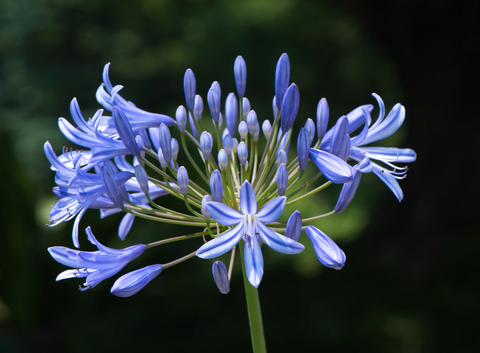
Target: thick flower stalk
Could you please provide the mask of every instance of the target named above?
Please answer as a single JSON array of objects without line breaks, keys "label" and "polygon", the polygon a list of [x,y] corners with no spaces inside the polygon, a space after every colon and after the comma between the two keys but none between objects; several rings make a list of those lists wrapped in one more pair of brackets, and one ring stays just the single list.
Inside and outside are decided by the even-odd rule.
[{"label": "thick flower stalk", "polygon": [[[240,55],[234,62],[234,76],[237,92],[222,93],[220,85],[215,80],[206,94],[206,102],[196,90],[196,77],[191,69],[186,70],[183,80],[185,103],[168,115],[153,113],[142,110],[121,96],[122,85],[113,86],[109,77],[109,63],[103,69],[103,81],[95,95],[101,107],[88,121],[83,116],[76,98],[71,101],[70,110],[75,126],[63,118],[59,119],[59,130],[79,149],[65,149],[58,156],[48,141],[43,148],[55,174],[56,187],[52,191],[60,198],[50,212],[50,227],[75,218],[72,235],[74,247],[79,248],[82,240],[78,231],[82,217],[88,209],[99,209],[101,217],[120,212],[124,214],[117,233],[121,239],[135,244],[118,251],[101,245],[87,227],[88,239],[98,247],[98,252],[88,252],[61,247],[49,248],[52,257],[63,265],[74,268],[61,273],[58,278],[87,277],[82,289],[95,287],[99,282],[115,275],[144,251],[176,242],[190,240],[186,255],[165,264],[159,259],[152,265],[124,274],[116,280],[111,290],[114,295],[126,297],[136,294],[162,272],[191,258],[214,259],[229,253],[228,267],[221,261],[215,261],[212,268],[213,278],[221,294],[229,293],[236,251],[239,247],[245,282],[254,348],[260,351],[265,347],[257,291],[264,273],[263,251],[267,248],[285,254],[298,254],[305,248],[300,242],[309,238],[320,262],[327,267],[341,269],[345,262],[345,254],[325,233],[310,225],[312,221],[343,212],[353,199],[363,174],[373,172],[390,188],[400,201],[404,196],[398,181],[406,176],[407,167],[394,164],[413,162],[416,158],[415,152],[409,149],[367,146],[395,133],[405,119],[405,108],[397,103],[386,117],[384,102],[374,93],[380,111],[378,119],[372,124],[372,104],[363,105],[340,117],[329,130],[329,109],[327,101],[324,97],[318,103],[315,120],[307,119],[299,123],[300,88],[290,81],[290,64],[287,54],[283,54],[276,65],[272,118],[258,116],[247,96],[247,65]],[[339,199],[331,212],[304,219],[298,210],[285,214],[285,207],[306,199],[333,184],[341,184]],[[138,234],[127,237],[130,232],[135,233],[133,223],[135,218],[192,227],[192,232],[170,238],[161,235],[157,241],[144,244]],[[171,195],[187,206],[181,212],[162,200],[163,195]],[[308,168],[317,172],[313,178],[306,178]],[[212,123],[205,123],[207,105]]]}]

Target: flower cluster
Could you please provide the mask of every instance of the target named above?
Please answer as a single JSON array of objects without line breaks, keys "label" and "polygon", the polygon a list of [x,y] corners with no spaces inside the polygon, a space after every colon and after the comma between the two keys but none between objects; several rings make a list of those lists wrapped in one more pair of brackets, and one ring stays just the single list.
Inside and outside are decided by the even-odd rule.
[{"label": "flower cluster", "polygon": [[[120,96],[122,85],[112,86],[109,76],[109,63],[104,68],[103,81],[96,93],[97,101],[104,107],[87,120],[83,117],[77,99],[71,100],[70,111],[77,128],[65,119],[59,119],[59,129],[73,143],[80,146],[81,150],[64,150],[58,157],[48,141],[43,148],[55,174],[56,187],[52,190],[59,199],[50,212],[50,227],[75,218],[72,236],[74,247],[80,248],[79,223],[87,209],[99,209],[102,218],[120,212],[124,214],[117,235],[124,241],[136,217],[167,223],[197,227],[198,232],[145,244],[134,245],[120,250],[109,248],[99,243],[88,226],[86,230],[88,240],[98,247],[98,251],[81,251],[58,246],[49,248],[50,255],[59,263],[72,268],[58,275],[57,280],[75,277],[86,277],[82,290],[94,287],[103,280],[115,275],[147,249],[177,241],[203,237],[205,242],[195,251],[169,263],[151,265],[128,273],[117,279],[110,291],[116,296],[127,297],[138,292],[165,269],[196,256],[203,259],[212,259],[231,252],[229,269],[220,261],[215,261],[212,268],[214,279],[221,293],[229,293],[232,267],[238,244],[246,278],[255,288],[260,284],[264,270],[262,244],[283,254],[299,254],[305,247],[298,242],[303,229],[311,242],[319,261],[326,267],[341,269],[345,262],[345,254],[325,233],[307,223],[344,211],[352,200],[359,185],[362,174],[373,172],[388,186],[399,200],[404,197],[398,181],[406,176],[407,168],[392,164],[414,162],[416,153],[410,149],[366,146],[391,135],[401,126],[405,118],[405,108],[397,103],[385,118],[385,105],[378,95],[373,94],[379,105],[379,118],[372,124],[372,105],[363,105],[338,119],[328,131],[329,108],[325,97],[318,102],[315,121],[308,118],[295,139],[293,129],[300,103],[299,87],[291,82],[289,57],[284,53],[277,62],[273,103],[273,118],[260,121],[246,96],[247,67],[243,58],[239,55],[233,64],[237,93],[228,93],[222,110],[222,94],[219,82],[213,82],[206,96],[212,124],[203,120],[204,100],[197,93],[194,72],[188,68],[184,77],[185,106],[179,106],[175,113],[175,118],[142,110]],[[287,222],[278,221],[286,207],[317,193],[333,183],[343,185],[333,212],[303,219],[298,210],[289,215]],[[171,195],[185,202],[187,213],[174,210],[160,199],[165,195]],[[319,170],[313,178],[307,179],[304,175],[310,160]],[[296,157],[289,161],[289,151],[292,141],[296,150]],[[199,185],[189,178],[189,174],[203,178],[203,185]],[[313,186],[322,177],[326,179],[321,185]],[[259,141],[262,130],[265,142]]]}]

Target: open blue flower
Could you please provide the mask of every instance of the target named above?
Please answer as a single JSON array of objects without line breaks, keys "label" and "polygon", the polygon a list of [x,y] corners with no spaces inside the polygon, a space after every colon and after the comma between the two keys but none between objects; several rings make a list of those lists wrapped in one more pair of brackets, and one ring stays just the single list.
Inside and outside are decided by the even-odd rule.
[{"label": "open blue flower", "polygon": [[245,268],[248,280],[254,287],[258,287],[263,275],[263,258],[259,242],[259,237],[264,243],[275,251],[287,254],[295,254],[299,253],[305,249],[303,245],[291,239],[277,233],[266,226],[265,223],[270,223],[276,221],[282,213],[285,207],[286,201],[286,197],[276,197],[265,205],[261,210],[257,212],[257,204],[255,192],[249,181],[245,181],[241,187],[240,192],[240,205],[241,213],[224,204],[217,202],[211,202],[206,205],[212,218],[223,225],[230,226],[236,225],[234,228],[222,234],[218,237],[208,242],[198,249],[197,256],[201,258],[208,259],[217,257],[233,249],[242,238],[245,242],[244,255]]},{"label": "open blue flower", "polygon": [[71,278],[81,278],[86,277],[86,281],[81,289],[82,291],[94,287],[103,280],[115,275],[131,261],[141,255],[145,249],[145,245],[141,244],[136,245],[120,250],[107,247],[101,244],[94,236],[89,226],[86,230],[89,242],[97,246],[98,250],[93,252],[74,250],[60,246],[50,247],[48,250],[51,256],[58,262],[73,269],[64,271],[57,276],[56,281]]}]

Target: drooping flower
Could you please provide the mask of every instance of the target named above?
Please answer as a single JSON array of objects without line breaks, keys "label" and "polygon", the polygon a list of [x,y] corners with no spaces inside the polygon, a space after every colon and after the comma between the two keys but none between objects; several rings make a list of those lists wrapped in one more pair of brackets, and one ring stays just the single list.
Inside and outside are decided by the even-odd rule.
[{"label": "drooping flower", "polygon": [[137,293],[146,286],[146,285],[160,274],[163,268],[161,264],[155,264],[128,273],[124,275],[117,279],[111,289],[111,293],[119,297],[129,297]]},{"label": "drooping flower", "polygon": [[141,244],[136,245],[120,250],[107,247],[101,244],[95,237],[92,232],[90,226],[86,230],[89,242],[97,246],[98,250],[90,252],[86,251],[73,250],[62,246],[57,246],[48,248],[50,255],[58,262],[73,269],[64,271],[57,276],[57,281],[70,278],[81,278],[86,277],[86,281],[80,289],[82,291],[94,287],[103,280],[108,278],[116,274],[130,262],[142,254],[145,249],[145,245]]},{"label": "drooping flower", "polygon": [[291,239],[277,233],[266,226],[265,223],[270,223],[275,221],[280,217],[285,207],[286,197],[276,197],[267,203],[261,210],[257,212],[257,202],[255,192],[249,181],[245,181],[242,185],[240,191],[240,205],[241,213],[224,204],[217,202],[211,202],[206,205],[212,218],[219,223],[228,226],[236,225],[234,228],[222,234],[216,238],[208,242],[197,250],[197,256],[201,258],[208,259],[217,257],[229,251],[242,239],[245,243],[244,254],[245,268],[248,280],[254,287],[258,287],[263,275],[263,257],[259,243],[259,238],[269,247],[278,252],[289,254],[295,254],[299,253],[305,249],[303,245]]}]

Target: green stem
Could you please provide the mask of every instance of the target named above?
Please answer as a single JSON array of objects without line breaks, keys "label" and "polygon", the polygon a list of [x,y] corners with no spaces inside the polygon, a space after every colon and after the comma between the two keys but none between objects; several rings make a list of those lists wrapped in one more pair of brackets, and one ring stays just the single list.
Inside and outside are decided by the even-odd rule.
[{"label": "green stem", "polygon": [[262,317],[258,289],[252,286],[248,280],[245,270],[244,259],[244,241],[239,243],[240,248],[241,262],[246,298],[250,329],[253,351],[255,353],[266,353],[266,346],[264,334]]}]

